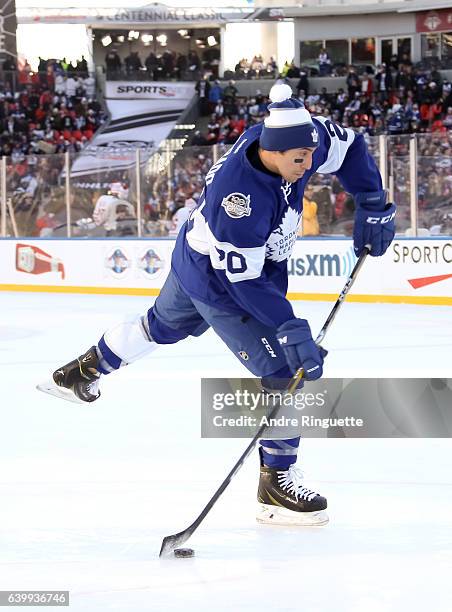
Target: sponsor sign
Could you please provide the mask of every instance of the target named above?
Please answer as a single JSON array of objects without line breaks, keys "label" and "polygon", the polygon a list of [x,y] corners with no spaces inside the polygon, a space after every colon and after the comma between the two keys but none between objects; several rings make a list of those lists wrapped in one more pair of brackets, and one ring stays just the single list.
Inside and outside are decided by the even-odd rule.
[{"label": "sponsor sign", "polygon": [[[72,239],[52,240],[38,239],[25,242],[13,240],[0,240],[0,289],[12,289],[22,286],[41,286],[91,291],[96,287],[100,293],[105,292],[156,294],[163,284],[170,269],[172,252],[175,243],[174,239],[162,240],[82,240]],[[364,301],[452,304],[452,240],[436,238],[427,240],[403,239],[394,241],[384,256],[380,258],[368,257],[348,299]],[[355,261],[351,240],[316,240],[302,239],[296,241],[292,257],[288,262],[289,282],[288,293],[290,299],[304,299],[329,300],[336,299],[352,269]],[[275,350],[262,340],[268,351]]]},{"label": "sponsor sign", "polygon": [[60,274],[63,280],[65,277],[65,271],[63,262],[58,258],[54,257],[37,246],[28,244],[16,243],[16,256],[15,260],[16,270],[22,272],[35,275],[54,272]]},{"label": "sponsor sign", "polygon": [[[51,8],[29,7],[18,10],[18,23],[74,23],[98,26],[106,28],[116,25],[123,26],[141,24],[145,26],[152,24],[164,25],[179,24],[193,25],[197,23],[204,24],[210,23],[214,24],[227,23],[233,20],[246,19],[255,12],[251,8],[247,8],[245,0],[242,7],[170,7],[157,3],[143,7],[119,8],[110,8],[106,7],[92,8],[85,7]],[[272,19],[276,17],[272,16],[268,17]]]},{"label": "sponsor sign", "polygon": [[296,256],[296,251],[288,263],[289,276],[301,276],[330,277],[334,276],[345,277],[349,276],[355,264],[357,259],[354,252],[353,247],[349,247],[345,253],[332,252],[326,253],[312,253],[300,254],[300,256]]},{"label": "sponsor sign", "polygon": [[131,262],[123,248],[117,246],[110,249],[105,258],[104,263],[105,269],[115,278],[121,277],[130,270],[131,266]]},{"label": "sponsor sign", "polygon": [[10,285],[43,286],[64,290],[64,288],[89,291],[93,288],[110,289],[119,293],[138,290],[145,294],[150,290],[156,293],[161,288],[170,268],[171,255],[174,244],[174,240],[84,240],[71,239],[67,240],[30,240],[25,243],[13,240],[0,241],[0,288]]},{"label": "sponsor sign", "polygon": [[160,82],[156,84],[139,82],[107,81],[105,99],[109,111],[110,119],[94,137],[87,147],[78,155],[71,168],[72,178],[81,177],[89,183],[90,174],[96,182],[99,178],[99,173],[132,168],[135,164],[137,148],[141,151],[141,158],[144,160],[155,152],[162,141],[168,136],[182,113],[188,105],[195,92],[193,83]]},{"label": "sponsor sign", "polygon": [[446,8],[444,9],[424,11],[416,13],[416,31],[419,32],[426,33],[446,31],[450,31],[452,28],[452,8]]},{"label": "sponsor sign", "polygon": [[[167,100],[172,97],[179,100],[190,99],[194,94],[194,83],[187,83],[165,82],[156,84],[143,82],[134,82],[108,81],[106,84],[106,92],[105,96],[107,100],[112,99],[135,99],[138,97],[148,100],[154,99],[159,100]],[[166,103],[162,110],[168,110]]]},{"label": "sponsor sign", "polygon": [[143,255],[138,257],[137,262],[137,266],[142,272],[146,277],[157,278],[155,277],[160,276],[165,269],[165,262],[154,248],[150,248],[145,251]]}]

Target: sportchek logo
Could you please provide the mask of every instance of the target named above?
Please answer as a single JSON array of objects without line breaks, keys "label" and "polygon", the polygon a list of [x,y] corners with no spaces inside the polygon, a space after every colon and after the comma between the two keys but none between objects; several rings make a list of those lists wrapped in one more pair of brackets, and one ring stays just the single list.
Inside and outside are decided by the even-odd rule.
[{"label": "sportchek logo", "polygon": [[307,254],[301,257],[294,257],[289,260],[288,265],[288,272],[289,276],[306,276],[329,277],[340,276],[344,277],[349,276],[357,260],[352,247],[350,247],[345,254]]},{"label": "sportchek logo", "polygon": [[116,90],[116,94],[155,94],[166,97],[172,97],[176,95],[176,92],[172,89],[166,86],[144,85],[119,85]]},{"label": "sportchek logo", "polygon": [[[430,265],[444,267],[444,264],[452,264],[452,243],[447,241],[436,244],[432,243],[411,245],[410,243],[406,243],[394,242],[392,246],[393,258],[393,263]],[[452,278],[452,273],[437,274],[406,279],[413,289],[420,289]]]},{"label": "sportchek logo", "polygon": [[452,278],[452,274],[446,274],[442,275],[439,275],[412,279],[408,279],[409,284],[415,289],[417,289],[445,280]]},{"label": "sportchek logo", "polygon": [[441,242],[438,244],[419,244],[411,246],[409,242],[408,243],[394,242],[392,246],[394,263],[411,264],[452,264],[452,242]]}]

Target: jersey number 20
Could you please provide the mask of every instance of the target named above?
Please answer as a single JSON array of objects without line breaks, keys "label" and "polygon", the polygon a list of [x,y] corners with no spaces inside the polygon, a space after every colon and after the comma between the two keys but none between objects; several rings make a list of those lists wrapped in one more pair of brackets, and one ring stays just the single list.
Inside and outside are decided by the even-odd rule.
[{"label": "jersey number 20", "polygon": [[234,274],[246,272],[247,268],[245,257],[241,254],[235,251],[228,251],[227,253],[215,246],[219,256],[219,261],[223,263],[226,258],[226,266],[229,273]]}]

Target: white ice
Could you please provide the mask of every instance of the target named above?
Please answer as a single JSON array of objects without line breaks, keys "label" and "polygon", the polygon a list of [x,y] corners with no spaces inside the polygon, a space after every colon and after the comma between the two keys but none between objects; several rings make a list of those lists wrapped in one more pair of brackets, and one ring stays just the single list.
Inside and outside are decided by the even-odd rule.
[{"label": "white ice", "polygon": [[[246,440],[200,440],[200,376],[245,376],[247,372],[212,333],[170,346],[104,380],[102,398],[93,405],[77,406],[34,391],[35,384],[48,377],[54,368],[76,356],[95,343],[104,329],[127,313],[144,311],[150,304],[145,298],[1,293],[0,302],[1,435],[0,440],[0,590],[70,589],[72,611],[170,611],[295,610],[327,612],[450,612],[452,605],[452,448],[451,439],[305,440],[301,461],[309,485],[328,497],[330,524],[322,528],[287,528],[257,525],[254,517],[258,469],[256,453],[247,463],[189,543],[197,551],[194,559],[159,560],[158,553],[163,536],[184,529],[197,515],[244,448]],[[329,349],[326,376],[451,377],[452,309],[447,307],[345,304],[324,344]],[[296,311],[310,320],[315,331],[320,328],[332,304],[297,303]]]}]

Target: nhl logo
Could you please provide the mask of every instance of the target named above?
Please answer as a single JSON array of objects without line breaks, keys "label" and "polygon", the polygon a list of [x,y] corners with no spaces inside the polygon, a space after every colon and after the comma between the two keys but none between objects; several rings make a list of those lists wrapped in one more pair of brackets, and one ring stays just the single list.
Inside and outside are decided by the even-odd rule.
[{"label": "nhl logo", "polygon": [[224,198],[221,205],[225,210],[228,216],[234,219],[241,218],[245,216],[250,216],[251,212],[250,201],[250,195],[246,196],[243,194],[236,192],[230,194]]},{"label": "nhl logo", "polygon": [[311,133],[312,138],[312,142],[314,143],[318,143],[318,133],[316,129],[314,129]]}]

